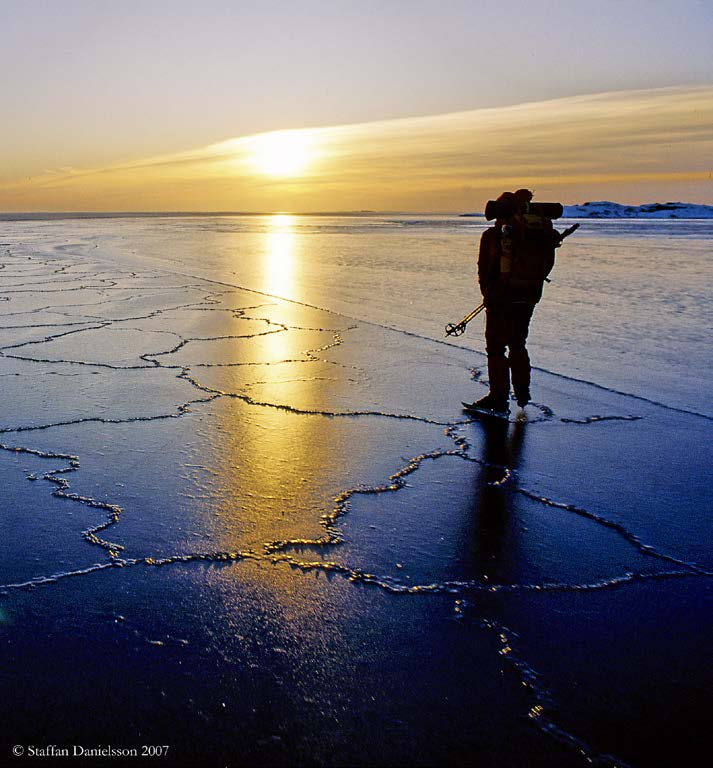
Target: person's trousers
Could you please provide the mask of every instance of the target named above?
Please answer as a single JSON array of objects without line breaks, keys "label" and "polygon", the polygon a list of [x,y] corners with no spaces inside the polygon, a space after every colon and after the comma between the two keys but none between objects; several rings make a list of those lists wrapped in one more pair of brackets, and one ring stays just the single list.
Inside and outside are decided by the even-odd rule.
[{"label": "person's trousers", "polygon": [[494,357],[504,357],[507,348],[510,352],[525,349],[529,330],[530,321],[534,311],[535,305],[527,303],[514,303],[502,308],[486,308],[485,338],[486,344],[486,355]]},{"label": "person's trousers", "polygon": [[512,377],[512,382],[516,397],[523,395],[529,398],[530,372],[530,363],[526,345],[530,322],[536,305],[528,303],[513,303],[503,307],[486,308],[485,338],[491,390],[500,396],[509,392],[509,372]]}]

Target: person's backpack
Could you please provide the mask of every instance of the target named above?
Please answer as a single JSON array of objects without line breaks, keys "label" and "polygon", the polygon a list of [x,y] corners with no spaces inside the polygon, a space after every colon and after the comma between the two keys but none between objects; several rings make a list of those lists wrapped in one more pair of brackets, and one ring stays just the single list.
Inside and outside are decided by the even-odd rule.
[{"label": "person's backpack", "polygon": [[543,283],[554,265],[557,236],[550,218],[533,213],[516,213],[506,219],[501,228],[500,242],[501,246],[500,271],[501,279],[508,281],[511,301],[519,301],[537,303],[542,295]]}]

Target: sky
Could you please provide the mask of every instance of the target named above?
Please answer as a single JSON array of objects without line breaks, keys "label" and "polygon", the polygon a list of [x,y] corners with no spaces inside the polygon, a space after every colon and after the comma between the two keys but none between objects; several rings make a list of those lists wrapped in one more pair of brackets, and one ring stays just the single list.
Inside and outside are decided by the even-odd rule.
[{"label": "sky", "polygon": [[509,2],[397,0],[311,0],[153,1],[0,0],[0,64],[5,75],[0,82],[0,210],[342,210],[367,209],[455,211],[477,209],[505,185],[526,186],[569,203],[601,198],[631,203],[678,199],[713,204],[713,2],[630,0]]}]

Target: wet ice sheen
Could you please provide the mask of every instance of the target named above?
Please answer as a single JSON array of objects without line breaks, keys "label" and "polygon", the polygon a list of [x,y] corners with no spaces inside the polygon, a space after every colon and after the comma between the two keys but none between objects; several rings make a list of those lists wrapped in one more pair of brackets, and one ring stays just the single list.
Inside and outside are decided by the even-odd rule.
[{"label": "wet ice sheen", "polygon": [[[379,281],[402,246],[417,247],[396,269],[407,284],[446,279],[441,266],[425,258],[426,247],[442,248],[424,223],[425,241],[397,234],[403,223],[295,223],[296,234],[264,221],[160,220],[8,224],[0,267],[0,371],[5,407],[0,418],[0,470],[3,476],[2,598],[9,610],[28,611],[27,627],[41,632],[50,619],[22,596],[31,586],[61,591],[70,604],[79,593],[101,600],[117,634],[93,638],[98,649],[119,643],[118,666],[130,662],[132,644],[189,655],[157,684],[178,693],[185,670],[202,665],[185,633],[202,648],[232,617],[237,604],[246,623],[241,637],[265,647],[256,660],[285,648],[262,630],[264,599],[289,626],[306,591],[313,594],[299,622],[310,627],[293,663],[323,684],[301,697],[321,703],[320,716],[293,717],[291,729],[270,742],[276,763],[296,753],[313,758],[307,727],[332,728],[330,763],[348,762],[349,744],[367,738],[358,712],[401,710],[379,752],[400,763],[419,754],[421,716],[429,710],[429,742],[457,762],[469,763],[472,749],[503,753],[503,764],[517,765],[517,745],[534,752],[533,765],[652,764],[642,739],[633,748],[619,737],[616,714],[600,729],[595,712],[611,694],[606,679],[581,702],[575,682],[564,688],[561,670],[548,680],[537,664],[554,670],[546,651],[558,630],[557,619],[511,609],[513,595],[580,595],[568,618],[586,635],[590,611],[606,611],[606,594],[646,587],[653,613],[680,584],[704,585],[713,568],[705,544],[711,526],[704,513],[710,420],[538,371],[533,390],[536,402],[506,424],[486,425],[464,418],[459,404],[485,391],[483,356],[427,338],[430,321],[401,306]],[[365,620],[396,636],[427,621],[433,666],[404,650],[431,692],[415,706],[406,676],[386,690],[371,680],[374,705],[348,697],[349,683],[321,659],[330,630],[312,612],[326,599],[334,600],[340,637]],[[491,698],[478,698],[479,685],[462,686],[470,673],[454,674],[446,705],[435,699],[437,657],[460,645],[448,626],[456,618],[464,642],[484,654],[480,669],[508,669],[501,723],[486,733],[475,722],[453,733],[464,709],[492,718]],[[240,655],[227,653],[202,683],[205,694],[229,699],[226,708],[245,718],[249,700],[220,690],[220,679],[241,673]],[[328,252],[354,280],[326,300],[324,286],[313,291],[316,269],[323,268],[327,287],[336,274],[324,264]],[[172,589],[176,578],[213,600],[197,615],[187,610]],[[696,681],[686,678],[661,687],[661,712],[685,700]],[[79,606],[65,643],[97,623],[90,608]],[[596,237],[613,238],[621,248],[635,232],[590,232],[591,259],[603,259]],[[344,649],[354,663],[380,646],[376,637],[369,647],[352,638]],[[439,220],[436,230],[458,249],[464,244],[461,228]],[[683,724],[668,720],[671,742],[657,745],[657,755],[674,750]],[[17,674],[31,673],[34,652],[17,648]],[[174,608],[159,619],[145,608],[171,594]],[[281,299],[285,294],[354,313],[338,314]],[[201,736],[198,749],[219,761],[222,747]],[[129,719],[134,698],[120,684],[116,693]],[[409,326],[407,334],[354,318]],[[685,657],[692,641],[677,635],[678,653]],[[593,660],[573,660],[586,678]],[[335,715],[338,699],[357,717]],[[302,685],[295,680],[283,694],[292,700]],[[201,242],[200,265],[186,255]],[[693,226],[691,260],[702,233]],[[637,665],[637,657],[624,653],[619,664]],[[569,344],[585,342],[575,326]],[[660,247],[652,229],[646,246]],[[196,717],[191,698],[182,711]],[[105,594],[107,583],[126,585]],[[369,249],[363,265],[353,258]],[[317,267],[307,261],[313,245]]]}]

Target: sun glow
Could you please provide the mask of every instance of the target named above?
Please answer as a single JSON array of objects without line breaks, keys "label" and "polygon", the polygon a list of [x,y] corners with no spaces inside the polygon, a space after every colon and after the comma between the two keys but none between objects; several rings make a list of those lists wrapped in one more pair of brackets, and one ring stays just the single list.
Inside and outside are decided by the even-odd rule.
[{"label": "sun glow", "polygon": [[713,141],[713,85],[592,94],[548,101],[446,114],[239,136],[194,149],[103,166],[80,168],[64,167],[38,174],[19,175],[8,164],[0,164],[0,211],[166,210],[321,211],[372,209],[425,211],[476,211],[499,190],[524,187],[536,190],[538,198],[569,202],[610,199],[629,203],[660,199],[713,203],[709,163]]},{"label": "sun glow", "polygon": [[314,141],[307,131],[278,131],[253,137],[250,141],[249,154],[250,161],[258,172],[265,175],[277,177],[293,177],[302,174],[313,161],[316,155],[314,147]]}]

